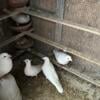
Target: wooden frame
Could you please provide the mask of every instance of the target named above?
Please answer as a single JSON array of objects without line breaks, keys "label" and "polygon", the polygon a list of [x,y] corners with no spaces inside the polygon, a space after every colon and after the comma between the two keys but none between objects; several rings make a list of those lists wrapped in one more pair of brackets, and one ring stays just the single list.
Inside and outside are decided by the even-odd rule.
[{"label": "wooden frame", "polygon": [[92,34],[100,36],[100,30],[99,29],[87,26],[75,23],[72,22],[67,20],[63,20],[59,18],[56,16],[52,16],[52,14],[48,14],[41,11],[36,11],[27,9],[27,10],[22,13],[25,13],[35,17],[45,20],[59,24],[69,27],[79,30],[91,33]]}]

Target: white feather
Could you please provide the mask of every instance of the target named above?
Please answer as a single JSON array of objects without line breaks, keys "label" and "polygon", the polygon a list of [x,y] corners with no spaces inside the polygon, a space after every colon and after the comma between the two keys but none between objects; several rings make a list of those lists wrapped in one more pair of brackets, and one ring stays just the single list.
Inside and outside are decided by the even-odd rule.
[{"label": "white feather", "polygon": [[62,65],[66,65],[67,64],[71,61],[72,61],[72,60],[71,56],[64,52],[57,50],[54,49],[53,52],[57,62]]},{"label": "white feather", "polygon": [[12,17],[12,18],[16,23],[23,24],[28,23],[30,20],[30,16],[25,14],[19,14],[17,15]]},{"label": "white feather", "polygon": [[1,54],[0,55],[0,77],[1,77],[10,72],[13,66],[12,59],[11,60],[11,55],[10,55],[7,53],[3,53]]},{"label": "white feather", "polygon": [[53,65],[50,61],[48,57],[44,57],[43,60],[44,58],[44,63],[42,67],[42,70],[46,78],[55,86],[59,93],[63,93],[63,89],[58,77],[58,76]]},{"label": "white feather", "polygon": [[26,59],[25,62],[26,65],[25,66],[24,72],[26,76],[36,76],[41,72],[42,68],[42,66],[40,65],[32,65],[30,60],[28,59]]},{"label": "white feather", "polygon": [[9,74],[0,79],[0,100],[22,100],[22,97],[19,89],[16,83],[16,81],[14,77],[11,75]]}]

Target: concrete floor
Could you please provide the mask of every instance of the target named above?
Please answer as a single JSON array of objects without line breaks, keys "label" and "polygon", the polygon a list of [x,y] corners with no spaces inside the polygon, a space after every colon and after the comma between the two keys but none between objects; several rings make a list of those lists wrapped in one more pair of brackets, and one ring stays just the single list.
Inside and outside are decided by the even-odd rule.
[{"label": "concrete floor", "polygon": [[[23,61],[15,62],[16,66],[13,71],[14,72],[12,72],[16,79],[18,83],[19,88],[20,87],[23,97],[24,100],[100,100],[100,95],[99,97],[100,90],[94,86],[74,76],[69,73],[64,71],[60,69],[57,69],[58,74],[61,81],[62,85],[64,89],[64,94],[62,94],[62,95],[58,93],[55,87],[47,80],[46,79],[42,73],[39,74],[38,77],[34,77],[32,78],[25,76],[23,72],[24,66],[24,65],[20,63]],[[38,61],[37,60],[37,58],[34,58],[34,62]],[[21,59],[23,59],[22,57]]]}]

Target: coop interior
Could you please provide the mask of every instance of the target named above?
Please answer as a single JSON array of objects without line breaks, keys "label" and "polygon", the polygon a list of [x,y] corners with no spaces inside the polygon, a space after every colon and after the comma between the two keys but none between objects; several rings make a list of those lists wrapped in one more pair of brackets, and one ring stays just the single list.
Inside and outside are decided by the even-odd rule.
[{"label": "coop interior", "polygon": [[[12,60],[12,68],[7,72],[2,73],[3,66],[2,59],[4,58],[0,58],[0,96],[0,100],[100,100],[100,29],[99,31],[100,25],[100,13],[99,15],[100,7],[100,0],[0,0],[0,57],[4,52],[12,56],[9,60]],[[26,65],[25,59],[29,59],[31,62],[31,70],[28,70],[28,76],[25,72]],[[71,61],[62,65],[57,59],[64,61],[66,61],[66,56],[71,56]],[[38,68],[38,64],[42,67],[37,75],[30,74],[34,72],[33,67]],[[13,86],[13,82],[8,78],[12,76],[15,80],[17,89]],[[45,63],[46,60],[43,58],[48,58],[49,63]],[[57,52],[54,53],[54,50],[59,52],[57,58],[56,55]],[[6,65],[6,71],[9,66],[5,61]],[[14,94],[9,93],[11,88]],[[61,85],[57,86],[57,81]],[[57,88],[61,87],[61,91]],[[10,82],[8,84],[6,80]],[[15,91],[19,90],[19,93]],[[65,56],[62,56],[64,54]]]}]

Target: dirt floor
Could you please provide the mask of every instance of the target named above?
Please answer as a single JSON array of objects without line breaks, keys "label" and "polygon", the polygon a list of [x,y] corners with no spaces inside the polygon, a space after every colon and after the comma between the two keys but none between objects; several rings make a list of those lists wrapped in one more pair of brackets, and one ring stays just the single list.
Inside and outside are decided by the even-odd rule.
[{"label": "dirt floor", "polygon": [[[15,66],[13,70],[13,72],[12,72],[15,77],[22,93],[23,97],[24,100],[100,100],[99,92],[100,90],[98,89],[94,86],[74,76],[69,73],[64,71],[60,69],[57,69],[58,74],[61,82],[64,89],[64,94],[59,94],[54,86],[47,80],[46,79],[42,73],[42,72],[37,76],[39,77],[32,77],[32,78],[25,76],[23,72],[24,66],[24,64],[22,60],[26,58],[21,57],[21,61],[19,58],[19,61],[15,61],[15,65],[13,66]],[[35,56],[30,59],[34,59],[33,63],[34,63],[35,65],[38,60],[38,58],[36,58]],[[30,56],[25,55],[25,56],[30,58]]]}]

